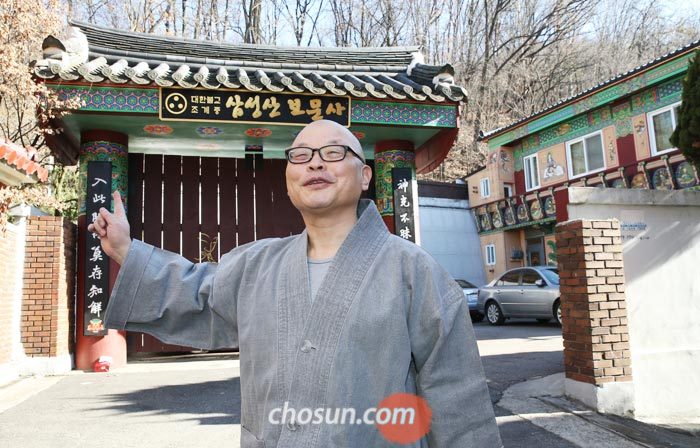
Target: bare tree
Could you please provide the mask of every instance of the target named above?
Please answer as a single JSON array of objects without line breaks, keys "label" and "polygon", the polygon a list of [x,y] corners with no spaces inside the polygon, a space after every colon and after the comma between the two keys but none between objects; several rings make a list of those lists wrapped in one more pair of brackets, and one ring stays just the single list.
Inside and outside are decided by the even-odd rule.
[{"label": "bare tree", "polygon": [[700,37],[699,13],[679,16],[655,0],[288,0],[65,0],[75,18],[116,28],[234,42],[278,44],[292,39],[297,45],[374,46],[420,45],[429,63],[451,62],[455,68],[455,81],[467,90],[469,101],[462,111],[459,138],[442,171],[450,178],[460,177],[482,161],[486,150],[477,140],[480,133],[530,115],[558,101]]},{"label": "bare tree", "polygon": [[294,37],[296,41],[297,45],[301,45],[304,38],[307,21],[310,21],[312,27],[308,41],[310,43],[314,36],[318,20],[322,11],[322,6],[323,0],[296,0],[294,1],[288,1],[284,2],[285,9],[287,18],[291,26]]},{"label": "bare tree", "polygon": [[332,29],[334,38],[334,43],[336,46],[343,47],[351,45],[353,14],[354,9],[352,0],[329,0],[331,13],[333,21]]},{"label": "bare tree", "polygon": [[260,22],[261,18],[262,0],[243,0],[242,3],[243,14],[245,25],[244,42],[249,43],[260,43],[261,39]]},{"label": "bare tree", "polygon": [[280,25],[282,14],[282,9],[279,5],[279,0],[267,0],[267,7],[263,8],[264,16],[264,20],[261,25],[261,39],[263,43],[272,44],[277,44],[280,30]]},{"label": "bare tree", "polygon": [[[3,62],[0,66],[0,141],[18,145],[26,151],[27,157],[43,165],[50,166],[52,161],[45,143],[45,135],[61,132],[56,126],[55,119],[80,106],[80,100],[75,98],[64,100],[44,84],[35,82],[32,75],[31,62],[40,57],[42,40],[50,33],[60,36],[64,11],[57,0],[3,0],[0,4],[0,52]],[[49,179],[49,184],[44,183],[0,188],[0,236],[7,219],[6,213],[10,206],[22,202],[63,210],[65,205],[62,201],[66,197],[58,194],[50,186],[59,170],[54,170]]]}]

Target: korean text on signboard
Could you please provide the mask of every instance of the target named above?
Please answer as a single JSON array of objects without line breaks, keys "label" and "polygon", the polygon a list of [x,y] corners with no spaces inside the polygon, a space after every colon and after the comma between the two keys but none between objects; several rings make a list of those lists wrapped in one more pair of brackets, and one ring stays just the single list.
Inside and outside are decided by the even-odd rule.
[{"label": "korean text on signboard", "polygon": [[[109,297],[109,259],[103,251],[97,233],[86,232],[85,271],[85,280],[83,334],[87,336],[104,336],[107,332],[104,326],[103,315],[106,309]],[[91,161],[88,165],[87,174],[86,209],[86,226],[96,221],[99,212],[99,208],[103,207],[109,210],[111,206],[111,175],[112,167],[111,162]]]},{"label": "korean text on signboard", "polygon": [[415,211],[417,207],[414,197],[414,189],[413,172],[411,168],[392,168],[392,177],[394,200],[394,218],[396,233],[400,237],[416,243],[416,234]]},{"label": "korean text on signboard", "polygon": [[218,90],[214,91],[191,89],[161,88],[160,115],[161,120],[180,121],[216,121],[250,123],[293,124],[303,125],[321,119],[331,120],[346,126],[350,125],[350,97],[280,93]]}]

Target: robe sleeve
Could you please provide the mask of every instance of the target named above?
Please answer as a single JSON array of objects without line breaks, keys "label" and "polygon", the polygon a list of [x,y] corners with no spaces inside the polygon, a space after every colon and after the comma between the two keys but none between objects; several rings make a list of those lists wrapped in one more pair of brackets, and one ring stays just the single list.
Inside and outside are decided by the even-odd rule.
[{"label": "robe sleeve", "polygon": [[134,239],[116,280],[105,315],[105,325],[109,328],[148,333],[167,343],[205,349],[228,348],[238,347],[237,308],[236,297],[244,265],[245,246],[240,246],[224,256],[219,263],[193,263],[179,255],[159,249]]},{"label": "robe sleeve", "polygon": [[429,448],[473,447],[486,448],[499,448],[503,446],[496,422],[474,333],[469,316],[468,305],[461,290],[445,271],[438,267],[430,266],[434,269],[425,269],[414,286],[409,319],[409,329],[413,358],[418,372],[416,382],[418,394],[427,401],[432,411],[431,427],[427,437]]}]

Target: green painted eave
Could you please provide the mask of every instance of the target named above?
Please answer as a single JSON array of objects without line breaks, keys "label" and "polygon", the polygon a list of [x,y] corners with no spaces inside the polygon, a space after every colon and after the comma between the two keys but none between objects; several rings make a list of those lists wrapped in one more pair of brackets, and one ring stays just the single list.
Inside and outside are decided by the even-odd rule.
[{"label": "green painted eave", "polygon": [[[119,132],[129,136],[129,151],[134,153],[224,157],[244,157],[246,145],[259,145],[263,147],[264,156],[268,158],[284,158],[283,151],[289,146],[303,126],[260,122],[246,123],[231,121],[183,121],[161,120],[159,116],[160,100],[157,88],[143,88],[131,85],[98,86],[79,84],[49,84],[62,98],[79,97],[83,102],[81,108],[62,118],[63,128],[72,141],[80,141],[81,132],[92,130],[101,130]],[[388,140],[409,140],[419,147],[443,130],[457,127],[458,113],[458,103],[417,103],[404,101],[352,99],[350,129],[359,138],[367,159],[372,159],[376,142]]]},{"label": "green painted eave", "polygon": [[[226,157],[243,157],[245,145],[262,145],[265,158],[284,158],[284,149],[288,148],[302,127],[296,126],[262,124],[258,125],[244,124],[160,121],[156,115],[123,115],[88,113],[79,112],[68,115],[63,118],[64,128],[76,141],[80,141],[81,132],[91,130],[103,130],[119,132],[129,136],[129,151],[134,153],[197,156]],[[384,140],[411,140],[417,148],[442,129],[434,128],[358,125],[353,124],[349,129],[358,135],[367,159],[374,159],[374,143]],[[245,133],[251,129],[262,129],[264,134],[270,134],[262,137],[252,137]],[[201,128],[209,128],[218,133],[209,135],[201,133]],[[152,133],[158,126],[162,130],[160,135]]]}]

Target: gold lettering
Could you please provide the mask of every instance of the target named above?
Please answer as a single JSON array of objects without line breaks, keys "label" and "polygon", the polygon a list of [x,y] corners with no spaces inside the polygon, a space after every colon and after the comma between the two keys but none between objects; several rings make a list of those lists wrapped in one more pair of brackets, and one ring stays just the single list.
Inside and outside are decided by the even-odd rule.
[{"label": "gold lettering", "polygon": [[329,103],[326,109],[326,115],[329,115],[334,114],[340,116],[342,116],[343,113],[346,109],[347,108],[340,103],[341,102],[337,102],[335,103]]},{"label": "gold lettering", "polygon": [[233,108],[232,112],[232,116],[234,119],[239,118],[244,115],[244,109],[243,111],[244,102],[241,100],[240,95],[235,95],[230,97],[229,97],[226,103],[226,108]]},{"label": "gold lettering", "polygon": [[245,108],[248,109],[254,109],[253,113],[252,114],[253,118],[259,118],[263,115],[260,109],[260,99],[258,95],[254,95],[256,96],[250,97],[248,98],[245,103]]},{"label": "gold lettering", "polygon": [[301,115],[305,113],[301,108],[301,100],[297,98],[298,99],[291,99],[287,100],[290,111],[291,116],[296,116]]},{"label": "gold lettering", "polygon": [[273,109],[269,113],[269,118],[274,118],[281,115],[280,111],[279,113],[280,104],[275,96],[272,96],[264,100],[262,108],[264,110]]},{"label": "gold lettering", "polygon": [[311,99],[309,102],[311,108],[306,110],[306,113],[315,121],[323,118],[323,115],[321,113],[322,99]]}]

